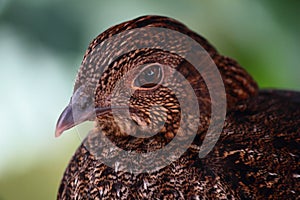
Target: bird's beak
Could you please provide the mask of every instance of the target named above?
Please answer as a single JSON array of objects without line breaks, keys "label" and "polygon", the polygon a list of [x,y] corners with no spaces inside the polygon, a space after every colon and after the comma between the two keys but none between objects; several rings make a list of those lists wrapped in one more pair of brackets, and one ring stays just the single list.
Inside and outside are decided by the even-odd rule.
[{"label": "bird's beak", "polygon": [[72,108],[71,102],[64,110],[61,114],[57,122],[56,127],[55,133],[55,137],[59,137],[64,131],[69,129],[75,126],[77,124],[74,122]]},{"label": "bird's beak", "polygon": [[64,110],[60,116],[57,122],[56,127],[55,133],[55,137],[59,137],[63,132],[77,125],[86,121],[93,121],[95,118],[95,112],[90,108],[83,110],[78,109],[78,107],[74,106],[73,107],[71,101],[69,104]]},{"label": "bird's beak", "polygon": [[[66,108],[64,109],[59,118],[56,125],[55,136],[55,137],[59,137],[63,132],[81,123],[89,120],[91,121],[95,120],[95,111],[94,104],[88,100],[91,98],[86,98],[90,95],[82,95],[84,90],[84,86],[81,86],[74,92],[70,101]],[[85,107],[79,106],[81,105],[86,105]]]},{"label": "bird's beak", "polygon": [[95,120],[95,113],[94,109],[93,104],[84,109],[80,109],[76,104],[72,104],[72,100],[71,100],[67,107],[64,110],[60,116],[57,122],[55,134],[55,137],[59,137],[63,132],[77,125],[86,121],[91,121]]}]

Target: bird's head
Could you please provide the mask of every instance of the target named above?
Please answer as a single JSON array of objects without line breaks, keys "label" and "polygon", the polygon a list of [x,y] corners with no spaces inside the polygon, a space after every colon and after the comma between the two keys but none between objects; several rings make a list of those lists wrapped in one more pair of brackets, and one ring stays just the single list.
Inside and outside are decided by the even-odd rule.
[{"label": "bird's head", "polygon": [[[202,74],[197,71],[191,62],[181,56],[193,53],[200,64],[209,66],[216,65],[223,82],[227,106],[229,110],[236,102],[247,99],[257,93],[257,85],[249,75],[232,59],[222,56],[202,37],[198,35],[176,20],[159,16],[144,16],[115,26],[105,31],[91,42],[86,52],[77,76],[71,101],[59,118],[56,129],[56,136],[60,136],[62,132],[73,127],[78,124],[88,120],[97,122],[97,126],[101,127],[111,139],[118,137],[129,137],[128,134],[146,138],[151,137],[158,137],[168,142],[176,135],[182,117],[181,112],[180,99],[192,99],[196,96],[196,105],[187,103],[187,111],[193,112],[196,108],[200,108],[199,130],[203,130],[208,127],[211,109],[211,102],[210,93]],[[185,35],[203,48],[199,52],[195,51],[195,45],[173,34],[175,32]],[[155,136],[149,131],[149,127],[157,133]],[[208,77],[211,72],[204,70]],[[161,29],[171,30],[165,32]],[[148,28],[158,28],[153,30]]]}]

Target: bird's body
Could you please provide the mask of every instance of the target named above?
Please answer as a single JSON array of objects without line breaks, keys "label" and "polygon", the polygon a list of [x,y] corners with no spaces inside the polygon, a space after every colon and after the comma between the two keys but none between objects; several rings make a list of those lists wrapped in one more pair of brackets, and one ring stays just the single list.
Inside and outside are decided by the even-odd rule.
[{"label": "bird's body", "polygon": [[[201,92],[196,93],[199,102],[199,108],[203,110],[197,135],[189,147],[178,159],[174,160],[167,165],[154,171],[135,174],[127,170],[116,162],[112,167],[99,158],[97,153],[109,159],[114,153],[110,146],[101,142],[101,138],[105,135],[119,147],[130,151],[143,152],[155,151],[169,143],[176,134],[177,111],[171,111],[177,103],[171,93],[166,94],[163,99],[157,100],[155,93],[160,87],[147,85],[131,99],[131,105],[136,115],[132,116],[137,124],[142,123],[136,119],[141,116],[147,119],[147,105],[150,101],[143,100],[143,97],[157,102],[166,101],[161,104],[167,108],[167,121],[164,128],[155,136],[148,138],[138,138],[126,135],[113,119],[112,113],[101,110],[100,114],[96,112],[96,126],[77,150],[65,172],[58,193],[58,199],[295,199],[300,198],[300,137],[300,93],[295,92],[272,90],[259,90],[251,77],[234,61],[220,55],[210,44],[180,23],[168,18],[155,16],[146,16],[122,24],[112,28],[98,36],[91,44],[85,56],[82,67],[77,78],[73,97],[84,82],[91,80],[90,76],[96,77],[98,84],[94,84],[95,98],[95,107],[106,108],[106,102],[100,99],[106,96],[110,88],[106,88],[115,77],[107,80],[106,76],[115,76],[109,72],[120,72],[124,66],[124,60],[132,65],[135,61],[130,62],[122,57],[106,69],[108,74],[101,77],[89,74],[97,70],[90,70],[88,63],[92,63],[88,57],[100,42],[118,33],[121,28],[125,30],[147,26],[164,27],[179,31],[188,35],[201,44],[215,62],[224,81],[227,99],[227,112],[222,132],[217,142],[211,151],[203,158],[199,158],[199,150],[209,123],[209,113],[211,104],[206,102],[208,93],[200,76],[187,74],[192,70],[190,65],[184,62],[175,62],[175,68],[183,74],[196,89]],[[150,58],[156,62],[161,63],[169,59],[177,60],[175,56],[145,49],[138,57]],[[62,126],[62,121],[66,121],[68,115],[64,114],[59,121],[58,128],[67,129],[78,123],[77,122],[67,126]],[[151,163],[151,155],[148,163],[154,167],[160,163]],[[163,76],[167,76],[168,72],[163,70]],[[120,162],[128,158],[120,157]],[[111,153],[107,154],[106,149],[110,149]],[[119,70],[110,70],[118,66]],[[151,66],[152,71],[158,69]],[[80,118],[79,122],[84,121]]]}]

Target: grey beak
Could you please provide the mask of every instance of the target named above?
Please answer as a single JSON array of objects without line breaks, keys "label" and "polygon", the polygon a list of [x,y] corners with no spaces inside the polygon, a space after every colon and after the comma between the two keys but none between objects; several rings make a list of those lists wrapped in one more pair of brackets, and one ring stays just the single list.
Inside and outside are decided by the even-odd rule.
[{"label": "grey beak", "polygon": [[61,114],[57,122],[56,127],[55,133],[55,137],[59,137],[63,132],[75,126],[77,124],[74,122],[72,108],[71,102],[64,110]]}]

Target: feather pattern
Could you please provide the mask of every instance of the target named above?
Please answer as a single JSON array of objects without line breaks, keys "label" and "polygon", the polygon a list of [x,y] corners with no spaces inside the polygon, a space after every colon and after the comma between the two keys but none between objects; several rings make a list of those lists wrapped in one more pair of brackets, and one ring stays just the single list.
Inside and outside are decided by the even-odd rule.
[{"label": "feather pattern", "polygon": [[[101,156],[108,158],[113,158],[114,152],[105,154],[105,149],[112,148],[98,141],[102,133],[119,147],[128,151],[143,152],[155,151],[162,148],[172,140],[176,134],[180,118],[178,114],[180,107],[175,95],[168,89],[161,87],[150,90],[135,92],[130,99],[131,118],[138,124],[143,122],[139,118],[150,121],[150,113],[149,109],[154,103],[163,105],[166,122],[164,126],[157,135],[147,138],[137,138],[126,134],[123,129],[118,126],[111,113],[105,109],[101,109],[94,118],[89,117],[84,120],[95,120],[95,127],[84,140],[73,156],[64,174],[58,193],[58,199],[62,200],[71,199],[296,199],[300,197],[300,138],[300,92],[277,90],[259,90],[257,85],[250,75],[233,59],[220,55],[214,47],[205,39],[189,29],[181,23],[173,19],[159,16],[144,16],[115,26],[102,33],[91,42],[86,52],[75,82],[73,98],[82,85],[87,84],[87,88],[81,92],[80,98],[89,97],[91,90],[95,96],[92,100],[96,108],[108,108],[113,98],[111,91],[118,79],[135,66],[154,62],[172,66],[182,74],[194,88],[201,111],[200,124],[196,135],[191,145],[179,158],[168,165],[155,171],[136,174],[128,172],[117,162],[111,167],[102,162],[93,151],[100,152]],[[110,52],[106,52],[108,56],[103,56],[96,59],[98,45],[104,40],[125,30],[129,30],[142,27],[162,27],[177,31],[191,37],[205,49],[213,60],[221,74],[225,86],[227,105],[227,113],[223,129],[218,141],[210,153],[203,158],[199,158],[199,150],[209,123],[211,104],[209,92],[201,75],[194,71],[190,63],[169,52],[157,49],[140,49],[121,56],[109,65],[99,65],[108,62]],[[64,130],[76,125],[75,123],[67,126],[62,126],[68,115],[64,113],[58,123],[59,134]],[[154,122],[158,122],[164,118],[158,109],[154,114]],[[129,129],[133,129],[125,118],[120,122]],[[149,156],[149,165],[155,166],[160,163],[152,163]],[[164,78],[171,72],[164,71]],[[120,159],[124,161],[126,157]]]}]

